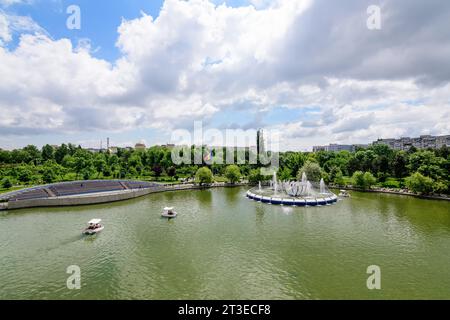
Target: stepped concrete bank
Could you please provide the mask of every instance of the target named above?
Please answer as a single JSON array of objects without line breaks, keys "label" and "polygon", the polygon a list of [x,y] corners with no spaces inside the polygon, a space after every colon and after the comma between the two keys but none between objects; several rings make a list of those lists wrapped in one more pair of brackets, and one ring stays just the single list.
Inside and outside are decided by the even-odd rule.
[{"label": "stepped concrete bank", "polygon": [[[201,186],[192,184],[174,185],[155,185],[151,187],[136,189],[130,189],[83,194],[77,194],[65,196],[51,196],[44,198],[16,200],[18,199],[10,199],[6,202],[0,203],[0,210],[12,210],[28,208],[43,207],[54,207],[75,206],[99,204],[121,201],[141,197],[149,194],[161,192],[187,190],[199,190],[209,188],[238,186],[247,184],[243,183],[230,185],[230,184],[221,183],[209,184],[211,185]],[[40,188],[48,188],[48,186],[37,187]],[[22,194],[28,190],[21,190]],[[34,188],[29,190],[36,190]]]}]

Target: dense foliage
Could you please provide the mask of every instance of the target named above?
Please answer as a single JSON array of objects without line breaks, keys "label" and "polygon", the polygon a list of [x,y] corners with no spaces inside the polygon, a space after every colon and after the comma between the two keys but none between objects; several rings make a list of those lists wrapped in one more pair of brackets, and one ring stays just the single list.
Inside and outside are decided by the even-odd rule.
[{"label": "dense foliage", "polygon": [[[165,147],[155,146],[144,151],[125,149],[119,149],[117,154],[101,153],[93,153],[71,144],[63,145],[57,148],[47,145],[40,150],[31,145],[19,150],[8,151],[0,149],[0,188],[7,189],[19,185],[31,185],[80,179],[104,179],[125,178],[163,181],[167,182],[190,178],[200,180],[203,184],[214,180],[234,183],[243,178],[252,183],[270,179],[270,176],[262,176],[258,166],[247,163],[229,166],[217,163],[197,165],[177,165],[172,162],[171,149]],[[286,152],[280,154],[280,167],[277,176],[282,180],[299,179],[304,171],[310,180],[317,181],[322,178],[328,183],[338,185],[352,185],[366,189],[374,186],[392,188],[407,188],[414,192],[426,194],[433,193],[449,193],[450,149],[446,147],[436,150],[419,150],[412,148],[407,151],[395,151],[384,145],[377,145],[351,153],[346,151],[336,152]],[[190,156],[193,162],[197,150],[193,145]],[[246,159],[250,158],[246,151]]]}]

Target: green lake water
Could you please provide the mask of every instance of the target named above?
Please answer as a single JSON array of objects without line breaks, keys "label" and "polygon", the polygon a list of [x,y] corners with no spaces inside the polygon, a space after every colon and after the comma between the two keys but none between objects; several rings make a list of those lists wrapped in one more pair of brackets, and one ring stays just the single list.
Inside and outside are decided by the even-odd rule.
[{"label": "green lake water", "polygon": [[[381,194],[352,192],[352,198],[343,200],[332,206],[301,208],[274,206],[260,203],[244,198],[246,188],[228,188],[199,191],[186,191],[155,194],[140,198],[111,204],[66,208],[38,208],[0,213],[0,299],[450,299],[450,202],[418,199],[410,197]],[[82,227],[92,218],[102,218],[106,229],[99,235],[92,237],[81,236]],[[378,265],[381,269],[381,290],[367,290],[366,281],[369,276],[366,272],[369,265]],[[70,275],[65,272],[69,265],[78,265],[81,270],[81,290],[69,290],[65,283]],[[169,205],[175,207],[179,214],[177,218],[169,221],[160,217],[162,208]]]}]

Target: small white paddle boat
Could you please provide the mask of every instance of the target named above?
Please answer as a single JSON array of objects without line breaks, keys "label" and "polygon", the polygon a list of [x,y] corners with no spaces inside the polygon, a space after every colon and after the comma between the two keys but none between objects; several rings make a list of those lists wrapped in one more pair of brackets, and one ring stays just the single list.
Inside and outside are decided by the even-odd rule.
[{"label": "small white paddle boat", "polygon": [[88,222],[88,227],[83,230],[83,234],[88,235],[92,235],[96,234],[100,232],[104,229],[104,226],[100,224],[102,220],[100,219],[92,219],[92,220]]},{"label": "small white paddle boat", "polygon": [[346,190],[340,190],[339,197],[344,198],[346,198],[351,197],[350,193]]},{"label": "small white paddle boat", "polygon": [[166,207],[161,215],[162,217],[167,218],[174,218],[178,215],[177,214],[174,210],[174,208],[170,207]]}]

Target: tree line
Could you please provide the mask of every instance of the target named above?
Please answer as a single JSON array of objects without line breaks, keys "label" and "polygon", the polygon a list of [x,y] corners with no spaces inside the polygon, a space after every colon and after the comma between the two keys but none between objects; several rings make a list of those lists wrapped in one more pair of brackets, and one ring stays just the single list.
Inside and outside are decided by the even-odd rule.
[{"label": "tree line", "polygon": [[[178,165],[173,163],[170,148],[157,146],[144,150],[119,149],[116,155],[105,152],[94,153],[72,144],[64,144],[56,148],[47,144],[39,150],[36,146],[30,145],[22,149],[9,151],[0,149],[0,186],[6,189],[16,185],[33,185],[63,181],[98,179],[136,179],[174,182],[184,179],[192,179],[202,184],[217,181],[228,181],[233,183],[245,179],[252,183],[271,179],[271,176],[262,176],[260,165],[245,163],[234,165],[228,165],[216,163],[195,165],[191,164]],[[385,145],[376,145],[354,152],[343,151],[339,152],[285,152],[279,154],[278,178],[284,181],[300,179],[304,172],[310,181],[318,181],[323,178],[326,182],[337,186],[352,185],[366,189],[375,186],[390,188],[406,188],[414,192],[425,194],[436,193],[450,193],[450,150],[447,146],[436,150],[419,150],[413,147],[406,151],[394,150]],[[192,160],[198,148],[193,145],[190,149]],[[246,151],[245,159],[249,159],[249,151]]]}]

